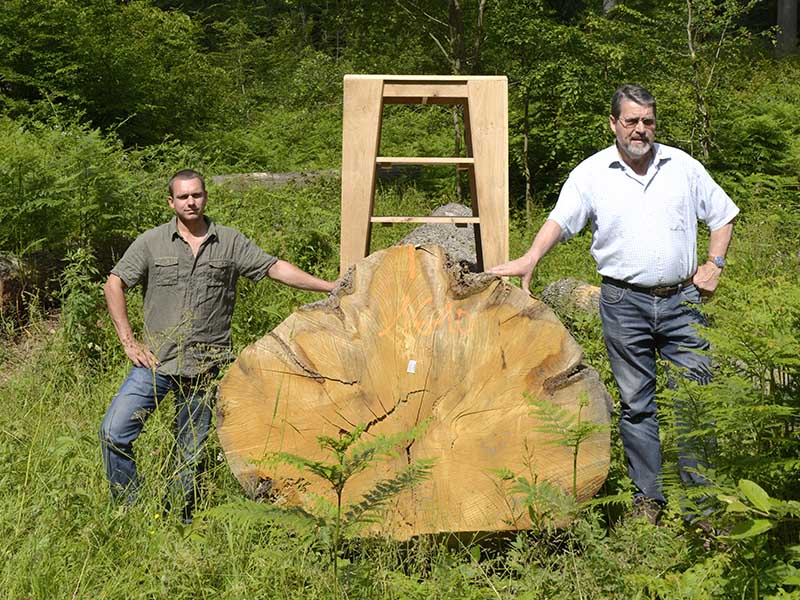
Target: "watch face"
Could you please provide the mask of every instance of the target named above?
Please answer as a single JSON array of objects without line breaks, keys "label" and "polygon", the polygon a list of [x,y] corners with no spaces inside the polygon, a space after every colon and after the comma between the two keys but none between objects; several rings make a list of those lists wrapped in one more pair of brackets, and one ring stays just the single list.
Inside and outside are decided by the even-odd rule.
[{"label": "watch face", "polygon": [[712,262],[719,268],[724,268],[726,263],[725,259],[722,257],[716,256],[711,258]]}]

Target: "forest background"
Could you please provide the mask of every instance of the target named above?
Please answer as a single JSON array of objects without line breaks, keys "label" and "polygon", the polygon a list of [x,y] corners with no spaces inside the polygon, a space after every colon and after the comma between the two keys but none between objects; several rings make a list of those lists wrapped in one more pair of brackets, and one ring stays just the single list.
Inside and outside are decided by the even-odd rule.
[{"label": "forest background", "polygon": [[[0,350],[0,587],[8,598],[798,598],[800,586],[798,409],[800,405],[800,65],[796,52],[797,5],[785,0],[464,0],[212,1],[4,0],[0,8],[0,254],[29,270],[23,304],[3,311]],[[140,461],[147,478],[142,502],[128,512],[110,504],[95,431],[128,366],[104,310],[100,285],[114,260],[138,233],[167,219],[165,180],[178,168],[192,167],[206,173],[286,172],[322,174],[304,185],[242,188],[210,183],[209,215],[253,237],[263,248],[323,277],[336,278],[338,261],[342,78],[346,73],[499,74],[509,77],[512,256],[525,250],[572,166],[613,141],[607,126],[610,93],[623,82],[640,82],[658,97],[658,138],[699,158],[742,209],[720,291],[707,306],[717,379],[703,388],[683,384],[697,423],[681,432],[671,422],[672,392],[659,386],[670,509],[661,528],[624,518],[631,491],[615,429],[610,476],[595,505],[580,505],[519,474],[498,474],[498,482],[524,498],[537,525],[530,531],[487,541],[426,538],[403,543],[353,537],[332,553],[324,526],[306,536],[251,511],[213,441],[204,483],[206,515],[187,528],[159,508],[170,470],[170,407],[157,411],[140,443]],[[438,106],[386,108],[382,155],[447,155],[462,152],[457,114]],[[409,170],[379,184],[377,211],[420,214],[460,197],[460,181],[448,169]],[[233,329],[237,350],[262,336],[314,295],[243,282]],[[705,438],[714,433],[708,529],[687,521],[684,509],[698,499],[679,486],[674,470],[677,437]],[[534,291],[565,275],[597,282],[585,234],[555,249],[534,275]],[[612,393],[616,395],[595,317],[561,315]],[[374,230],[373,249],[390,245],[404,234],[401,228]],[[132,319],[141,327],[140,297],[132,293]],[[554,528],[551,518],[566,516],[571,525]]]}]

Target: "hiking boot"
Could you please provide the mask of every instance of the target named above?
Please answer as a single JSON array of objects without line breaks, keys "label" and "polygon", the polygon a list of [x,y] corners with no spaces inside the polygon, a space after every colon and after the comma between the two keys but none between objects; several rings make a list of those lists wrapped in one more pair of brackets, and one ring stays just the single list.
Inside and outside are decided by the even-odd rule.
[{"label": "hiking boot", "polygon": [[644,520],[655,527],[658,523],[663,507],[657,500],[643,496],[635,496],[633,500],[633,507],[629,517],[632,519],[639,519]]}]

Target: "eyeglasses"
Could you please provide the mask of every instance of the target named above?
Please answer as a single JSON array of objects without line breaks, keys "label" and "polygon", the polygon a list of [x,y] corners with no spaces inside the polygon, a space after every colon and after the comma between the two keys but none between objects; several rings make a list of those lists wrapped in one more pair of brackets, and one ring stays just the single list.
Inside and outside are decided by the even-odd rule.
[{"label": "eyeglasses", "polygon": [[655,126],[656,122],[655,117],[632,117],[623,119],[619,118],[614,119],[619,123],[626,129],[630,129],[636,127],[639,122],[641,121],[645,128],[651,129]]}]

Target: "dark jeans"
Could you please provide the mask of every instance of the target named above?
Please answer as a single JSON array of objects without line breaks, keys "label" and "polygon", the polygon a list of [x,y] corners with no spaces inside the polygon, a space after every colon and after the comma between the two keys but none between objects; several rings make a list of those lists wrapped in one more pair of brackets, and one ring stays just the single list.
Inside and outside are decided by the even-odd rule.
[{"label": "dark jeans", "polygon": [[[621,393],[620,433],[626,455],[629,475],[638,489],[637,493],[664,504],[665,500],[661,487],[661,447],[655,394],[656,390],[656,354],[681,369],[681,376],[706,384],[711,380],[709,356],[696,352],[708,349],[708,343],[697,334],[696,327],[707,323],[697,307],[701,301],[700,294],[694,285],[689,285],[678,293],[666,298],[656,297],[643,292],[620,287],[604,282],[601,287],[600,311],[603,325],[604,337],[613,373]],[[679,448],[679,467],[682,479],[687,483],[704,484],[705,480],[689,469],[696,468],[700,462],[694,450],[681,441]],[[676,419],[679,428],[686,428],[686,417],[681,415],[682,405],[676,402]]]},{"label": "dark jeans", "polygon": [[179,496],[186,508],[187,514],[191,514],[196,498],[195,472],[201,459],[210,427],[215,384],[216,370],[196,378],[186,378],[160,375],[147,368],[133,367],[114,398],[101,424],[100,435],[104,465],[113,497],[131,504],[135,500],[139,486],[133,444],[140,434],[147,419],[170,390],[175,392],[175,463],[170,490]]}]

